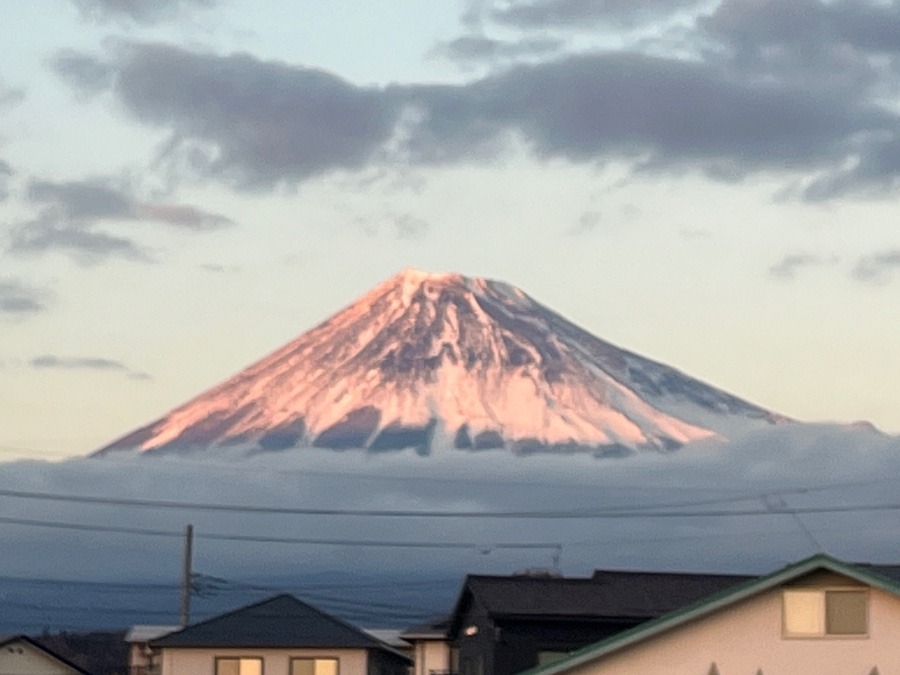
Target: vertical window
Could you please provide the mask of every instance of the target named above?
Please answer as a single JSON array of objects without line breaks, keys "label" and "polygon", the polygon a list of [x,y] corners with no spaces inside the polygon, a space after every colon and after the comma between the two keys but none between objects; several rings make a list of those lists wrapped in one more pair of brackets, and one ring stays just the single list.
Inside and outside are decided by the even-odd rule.
[{"label": "vertical window", "polygon": [[262,675],[262,658],[224,658],[220,657],[215,659],[215,675]]},{"label": "vertical window", "polygon": [[339,675],[339,670],[338,659],[334,658],[292,658],[290,675]]},{"label": "vertical window", "polygon": [[800,589],[783,591],[783,622],[784,636],[789,637],[865,636],[868,632],[868,592],[860,590],[837,590]]}]

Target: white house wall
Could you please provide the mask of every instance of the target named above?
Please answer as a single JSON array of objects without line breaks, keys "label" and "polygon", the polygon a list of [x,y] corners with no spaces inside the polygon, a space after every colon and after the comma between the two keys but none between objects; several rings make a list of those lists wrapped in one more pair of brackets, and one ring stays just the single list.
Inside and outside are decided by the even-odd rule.
[{"label": "white house wall", "polygon": [[339,662],[339,675],[367,675],[367,653],[363,650],[303,649],[164,649],[162,657],[162,675],[215,675],[215,657],[255,657],[263,659],[263,675],[290,675],[290,658],[337,658]]},{"label": "white house wall", "polygon": [[420,640],[415,642],[414,653],[415,671],[415,675],[429,675],[430,672],[446,672],[450,670],[450,648],[447,642],[442,640]]},{"label": "white house wall", "polygon": [[782,637],[782,614],[781,589],[772,590],[598,659],[568,671],[567,675],[757,675],[870,675],[875,667],[880,675],[900,674],[900,599],[873,587],[869,595],[869,636],[864,638],[855,637],[790,639]]},{"label": "white house wall", "polygon": [[50,657],[26,642],[13,642],[0,648],[0,675],[73,675],[76,671]]}]

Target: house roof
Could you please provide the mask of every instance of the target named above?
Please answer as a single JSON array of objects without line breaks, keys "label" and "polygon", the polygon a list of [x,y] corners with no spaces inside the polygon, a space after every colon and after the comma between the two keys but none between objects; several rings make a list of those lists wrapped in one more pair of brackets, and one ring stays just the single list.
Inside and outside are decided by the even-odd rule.
[{"label": "house roof", "polygon": [[451,615],[445,615],[424,623],[413,626],[400,634],[401,638],[408,641],[417,640],[443,640],[447,638],[447,634],[451,623]]},{"label": "house roof", "polygon": [[0,649],[9,646],[16,642],[24,642],[53,659],[61,663],[82,675],[90,675],[90,673],[77,665],[46,647],[35,640],[23,634],[13,634],[0,636]]},{"label": "house roof", "polygon": [[845,563],[825,554],[818,554],[764,576],[744,582],[633,628],[574,652],[571,656],[546,666],[527,671],[528,675],[554,675],[591,661],[674,628],[818,570],[822,569],[843,575],[900,597],[900,566],[865,565]]},{"label": "house roof", "polygon": [[397,650],[408,650],[412,646],[401,637],[402,631],[398,629],[363,629],[365,633],[370,635],[380,641]]},{"label": "house roof", "polygon": [[449,631],[450,636],[457,634],[463,608],[474,599],[491,617],[598,619],[651,619],[752,578],[744,575],[613,571],[598,571],[590,578],[534,577],[526,576],[468,576],[455,609]]},{"label": "house roof", "polygon": [[125,641],[129,643],[144,643],[159,638],[180,628],[178,625],[135,625],[126,633]]},{"label": "house roof", "polygon": [[190,626],[152,641],[151,646],[161,648],[351,648],[377,649],[406,658],[375,637],[288,594],[282,594],[232,611]]}]

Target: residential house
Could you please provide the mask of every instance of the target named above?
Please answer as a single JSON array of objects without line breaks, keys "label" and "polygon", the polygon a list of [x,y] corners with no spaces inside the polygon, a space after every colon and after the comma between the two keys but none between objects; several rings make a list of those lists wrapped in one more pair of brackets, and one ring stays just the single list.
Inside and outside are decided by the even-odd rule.
[{"label": "residential house", "polygon": [[826,555],[817,555],[762,577],[741,584],[673,611],[655,620],[597,642],[557,662],[531,671],[531,675],[736,675],[888,675],[900,672],[900,567],[846,564]]},{"label": "residential house", "polygon": [[748,579],[738,575],[597,571],[591,578],[564,578],[557,575],[469,576],[466,580],[452,615],[447,635],[451,646],[458,651],[458,670],[461,675],[509,675],[558,659],[579,648],[629,629]]},{"label": "residential house", "polygon": [[160,675],[406,675],[411,664],[409,659],[386,644],[361,630],[290,595],[283,594],[189,626],[150,642],[150,647],[159,653]]},{"label": "residential house", "polygon": [[135,625],[127,633],[125,639],[129,646],[129,675],[156,675],[159,671],[158,656],[150,646],[150,642],[179,629],[178,625]]},{"label": "residential house", "polygon": [[366,633],[387,645],[412,660],[412,645],[402,637],[403,631],[399,629],[374,628],[376,629],[362,629]]},{"label": "residential house", "polygon": [[451,619],[449,615],[415,626],[400,634],[401,638],[413,646],[411,653],[414,664],[413,675],[450,675],[458,671],[457,651],[451,647],[447,635]]},{"label": "residential house", "polygon": [[35,640],[24,635],[11,635],[0,638],[0,675],[90,675],[89,673],[68,660],[45,647]]}]

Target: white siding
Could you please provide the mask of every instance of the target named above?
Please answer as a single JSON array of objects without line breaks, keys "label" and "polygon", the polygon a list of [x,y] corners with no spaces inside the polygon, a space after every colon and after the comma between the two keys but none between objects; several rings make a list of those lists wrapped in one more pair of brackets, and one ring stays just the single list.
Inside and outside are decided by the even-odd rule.
[{"label": "white siding", "polygon": [[427,675],[432,671],[448,671],[450,668],[450,649],[448,643],[442,640],[419,640],[414,643],[414,661],[415,675]]},{"label": "white siding", "polygon": [[873,588],[870,592],[869,637],[788,638],[782,637],[782,612],[781,589],[772,590],[628,647],[570,671],[571,675],[708,675],[714,662],[719,675],[824,675],[869,675],[875,666],[882,675],[900,674],[900,598]]},{"label": "white siding", "polygon": [[258,657],[263,659],[263,675],[289,675],[290,671],[290,658],[311,657],[334,658],[339,659],[339,675],[367,675],[367,654],[365,650],[306,649],[165,649],[162,656],[162,675],[214,675],[215,657]]},{"label": "white siding", "polygon": [[73,675],[76,671],[50,657],[26,642],[16,641],[0,648],[0,675]]}]

